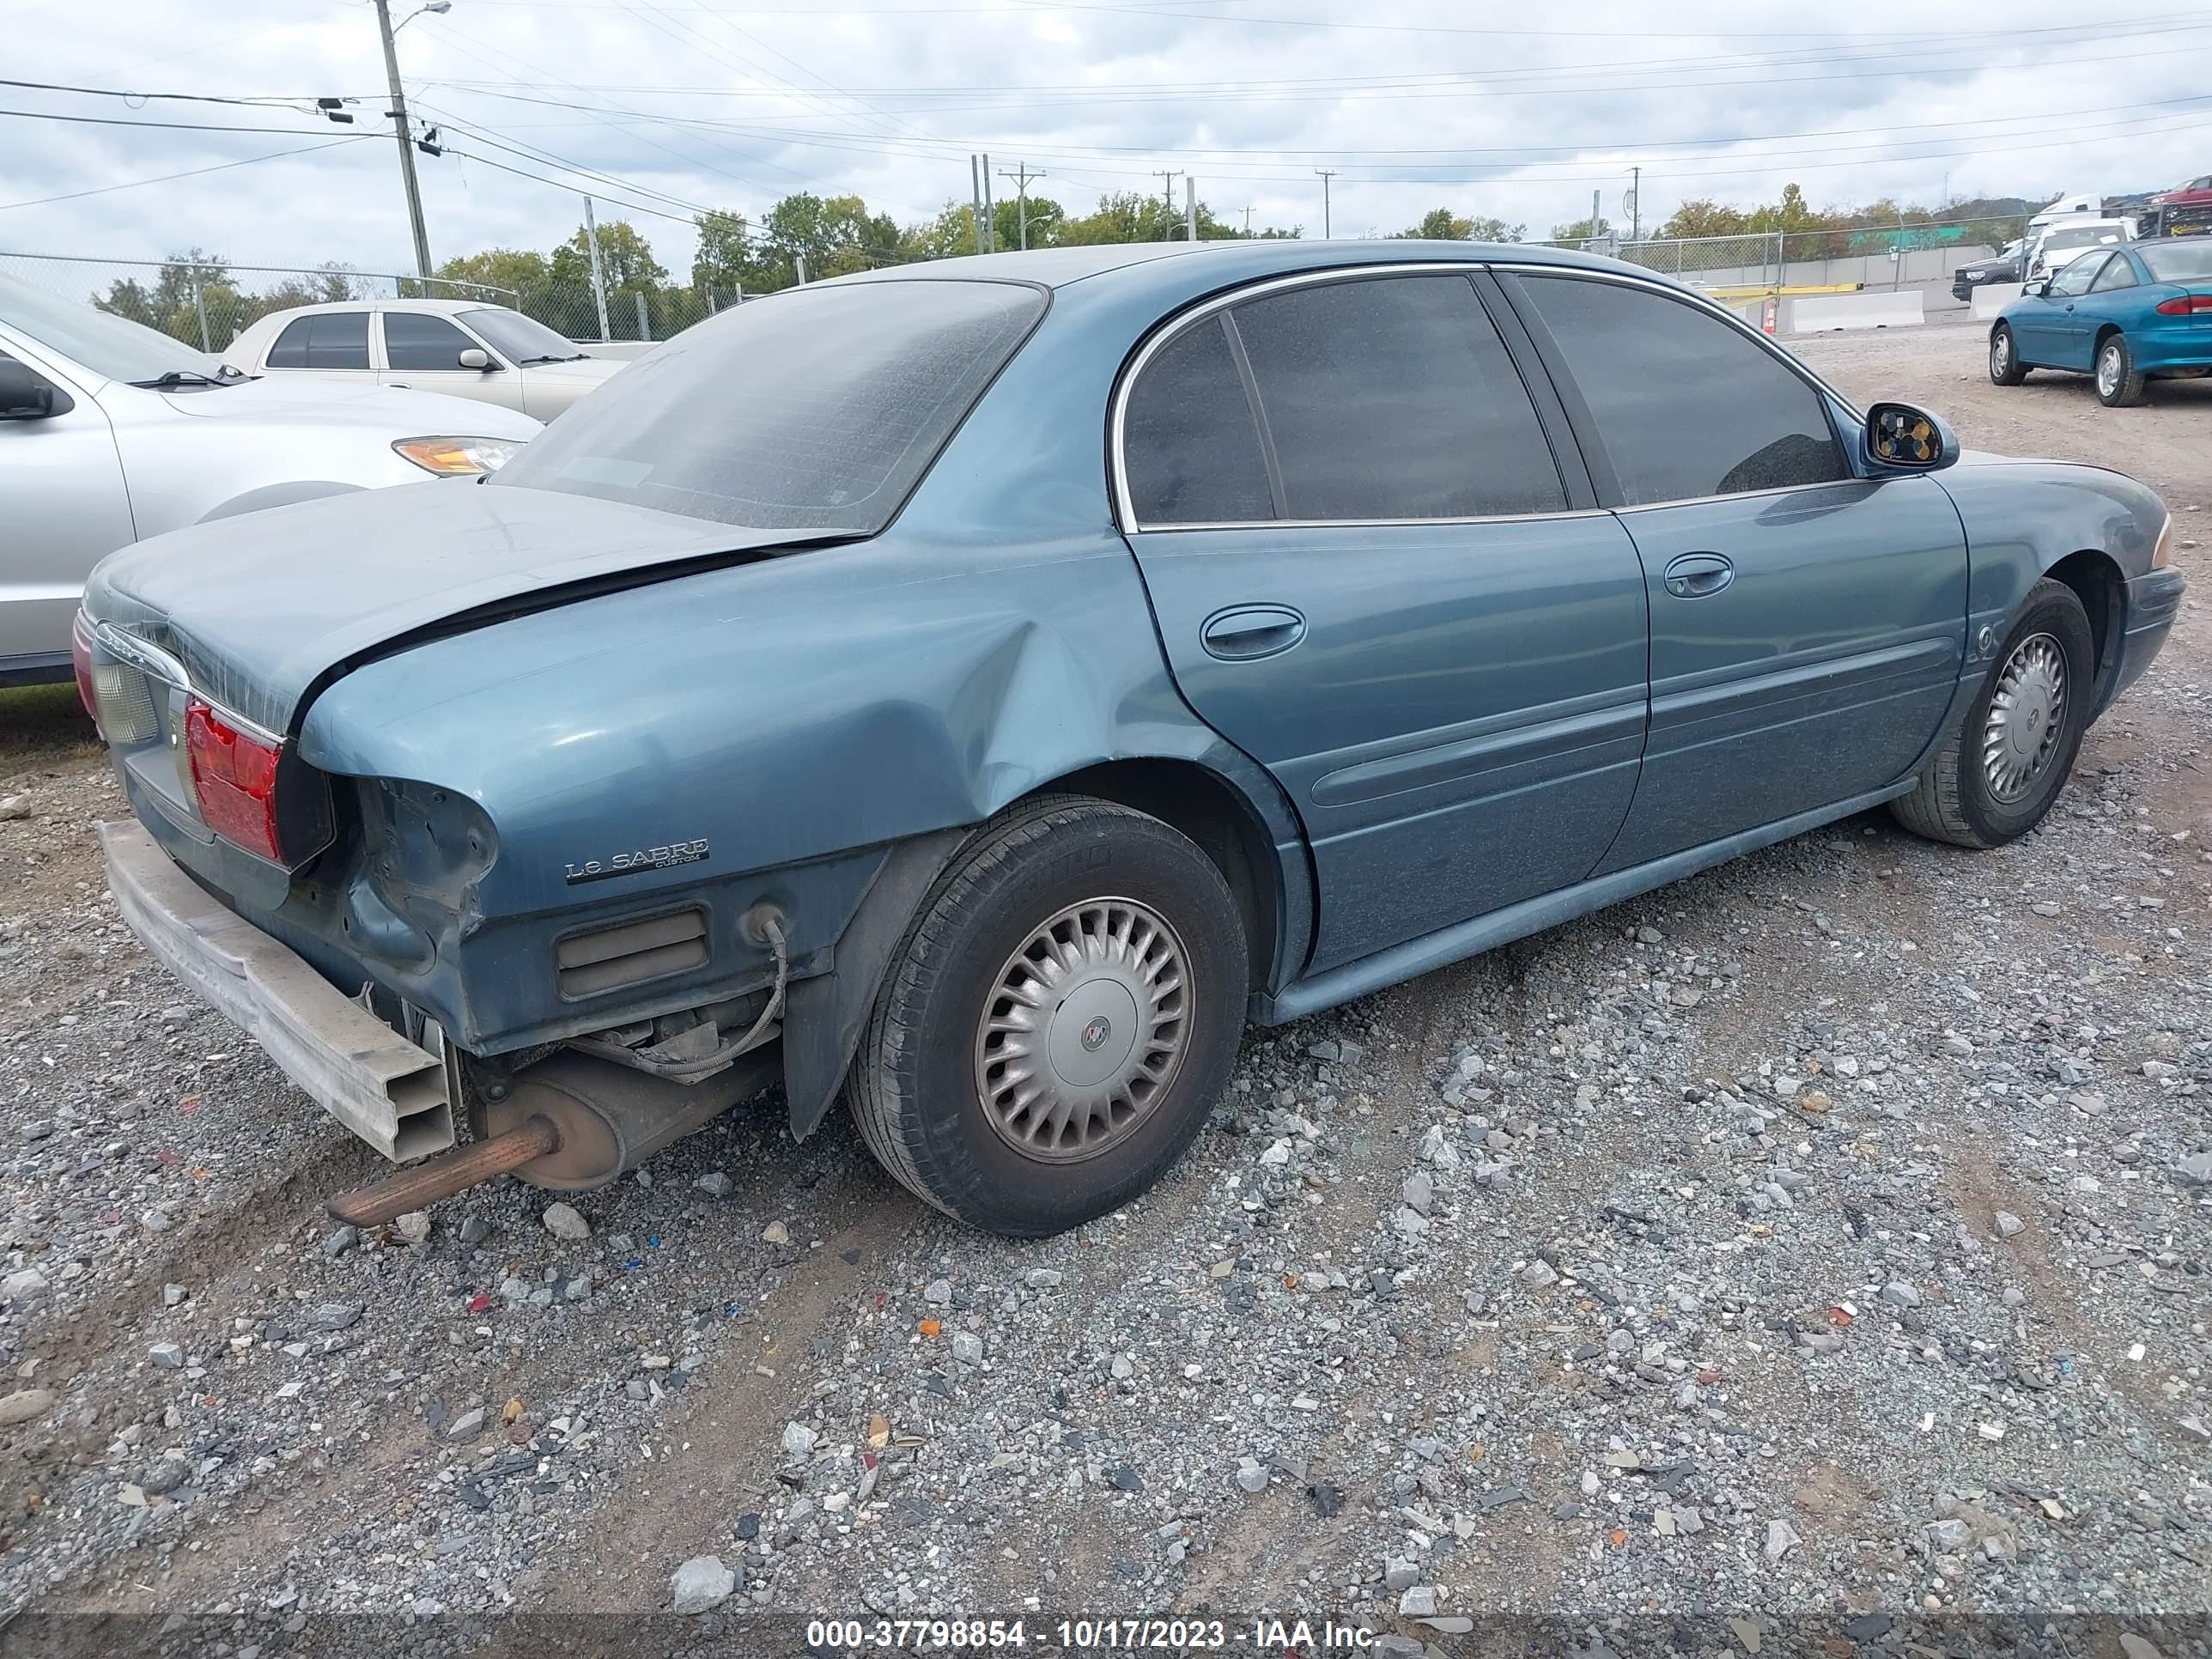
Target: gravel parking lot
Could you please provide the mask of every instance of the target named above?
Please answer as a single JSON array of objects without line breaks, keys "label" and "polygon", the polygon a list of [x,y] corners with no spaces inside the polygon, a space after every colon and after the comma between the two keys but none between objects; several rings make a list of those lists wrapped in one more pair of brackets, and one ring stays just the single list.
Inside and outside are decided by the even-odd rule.
[{"label": "gravel parking lot", "polygon": [[[509,1183],[439,1206],[424,1231],[334,1230],[321,1200],[380,1165],[137,949],[105,895],[91,825],[124,810],[66,691],[0,695],[0,1608],[50,1640],[267,1654],[330,1650],[336,1614],[419,1624],[407,1644],[466,1646],[488,1617],[554,1612],[538,1650],[607,1638],[588,1617],[666,1612],[678,1587],[720,1606],[661,1634],[706,1643],[744,1609],[866,1615],[1335,1613],[1422,1640],[1479,1613],[1756,1608],[1847,1620],[1937,1609],[2200,1613],[2212,1595],[2211,1283],[2212,916],[2212,626],[2192,599],[2160,665],[2092,733],[2054,817],[2022,844],[1980,856],[1913,840],[1881,815],[1851,821],[1249,1044],[1213,1129],[1154,1194],[1079,1233],[1022,1246],[962,1231],[884,1177],[842,1116],[804,1146],[780,1128],[781,1097],[741,1110],[549,1222],[546,1195]],[[1847,393],[1910,398],[1949,414],[1970,447],[2112,464],[2159,487],[2177,513],[2178,561],[2212,594],[2212,381],[2154,386],[2147,408],[2103,410],[2083,380],[1989,385],[1978,328],[1954,325],[1799,343]]]}]

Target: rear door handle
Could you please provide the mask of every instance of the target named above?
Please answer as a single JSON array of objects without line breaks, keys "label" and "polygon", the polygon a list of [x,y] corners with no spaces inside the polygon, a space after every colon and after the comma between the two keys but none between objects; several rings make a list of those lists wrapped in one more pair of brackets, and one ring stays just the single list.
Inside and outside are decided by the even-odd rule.
[{"label": "rear door handle", "polygon": [[1663,572],[1663,584],[1669,593],[1686,599],[1704,597],[1719,592],[1732,582],[1734,567],[1726,557],[1714,553],[1702,552],[1681,555],[1669,562]]},{"label": "rear door handle", "polygon": [[1208,654],[1224,661],[1247,661],[1267,658],[1291,649],[1302,640],[1307,629],[1304,615],[1291,607],[1273,605],[1252,605],[1226,608],[1209,617],[1201,627],[1201,643]]}]

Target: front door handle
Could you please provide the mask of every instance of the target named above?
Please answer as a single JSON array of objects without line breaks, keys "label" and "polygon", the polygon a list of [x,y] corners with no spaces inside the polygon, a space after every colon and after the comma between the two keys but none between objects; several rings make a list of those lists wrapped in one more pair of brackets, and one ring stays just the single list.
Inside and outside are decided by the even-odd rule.
[{"label": "front door handle", "polygon": [[1684,599],[1701,598],[1719,592],[1733,580],[1733,566],[1726,557],[1714,553],[1701,552],[1681,555],[1668,563],[1663,573],[1663,583],[1669,594]]},{"label": "front door handle", "polygon": [[1273,605],[1252,605],[1226,608],[1209,617],[1201,627],[1201,643],[1208,654],[1224,661],[1249,661],[1269,657],[1291,649],[1302,640],[1307,629],[1304,615],[1291,607]]}]

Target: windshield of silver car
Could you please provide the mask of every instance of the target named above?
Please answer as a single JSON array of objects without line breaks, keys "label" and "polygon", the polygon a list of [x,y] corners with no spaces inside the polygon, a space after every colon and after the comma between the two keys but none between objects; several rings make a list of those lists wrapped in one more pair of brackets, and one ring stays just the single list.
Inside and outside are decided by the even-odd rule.
[{"label": "windshield of silver car", "polygon": [[[244,378],[219,361],[138,321],[0,276],[0,321],[94,374],[133,384],[192,386],[230,384]],[[135,291],[125,286],[116,303],[131,304]],[[154,296],[138,289],[134,295],[152,309]]]},{"label": "windshield of silver car", "polygon": [[494,485],[572,492],[746,527],[875,533],[884,528],[988,383],[1018,347],[1047,305],[1043,292],[1023,283],[927,277],[795,289],[736,307],[680,334],[578,403],[488,482]]}]

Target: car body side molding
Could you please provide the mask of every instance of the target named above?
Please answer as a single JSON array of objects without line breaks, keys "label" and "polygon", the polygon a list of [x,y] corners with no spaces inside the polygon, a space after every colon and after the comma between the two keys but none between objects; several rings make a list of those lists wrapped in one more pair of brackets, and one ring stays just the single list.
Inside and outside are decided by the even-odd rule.
[{"label": "car body side molding", "polygon": [[1826,805],[1516,903],[1358,959],[1292,984],[1272,997],[1255,994],[1249,1007],[1255,1023],[1274,1025],[1306,1017],[1598,910],[1747,853],[1875,807],[1911,792],[1916,780],[1910,775],[1881,789]]}]

